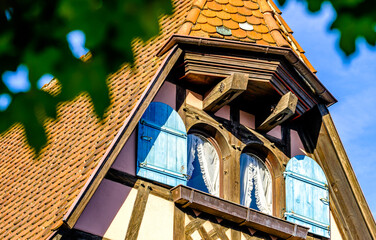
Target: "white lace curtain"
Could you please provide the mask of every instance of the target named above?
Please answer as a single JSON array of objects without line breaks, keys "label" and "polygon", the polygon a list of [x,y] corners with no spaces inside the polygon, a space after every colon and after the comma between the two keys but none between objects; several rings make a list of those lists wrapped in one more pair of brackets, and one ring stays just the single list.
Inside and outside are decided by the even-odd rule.
[{"label": "white lace curtain", "polygon": [[188,164],[187,175],[191,177],[194,169],[193,161],[199,161],[199,163],[203,180],[210,194],[217,196],[219,196],[219,159],[217,151],[214,147],[207,139],[202,136],[198,134],[188,134]]},{"label": "white lace curtain", "polygon": [[[261,212],[272,215],[272,182],[270,173],[264,163],[255,156],[251,154],[242,154],[240,159],[241,181],[241,204],[250,208],[252,201],[255,201],[257,207]],[[254,196],[252,193],[254,189]]]}]

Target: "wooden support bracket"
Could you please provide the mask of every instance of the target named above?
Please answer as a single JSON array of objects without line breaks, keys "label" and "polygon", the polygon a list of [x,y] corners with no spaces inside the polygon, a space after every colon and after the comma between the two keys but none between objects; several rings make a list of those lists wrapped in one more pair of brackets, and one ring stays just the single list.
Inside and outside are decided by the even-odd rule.
[{"label": "wooden support bracket", "polygon": [[293,93],[289,92],[282,96],[275,109],[257,129],[259,131],[267,132],[274,128],[276,126],[281,124],[292,116],[295,112],[298,100],[298,99]]},{"label": "wooden support bracket", "polygon": [[247,89],[249,75],[242,73],[234,73],[227,77],[216,85],[205,98],[203,101],[203,110],[211,112],[215,112],[225,105],[229,103],[233,100],[239,95]]}]

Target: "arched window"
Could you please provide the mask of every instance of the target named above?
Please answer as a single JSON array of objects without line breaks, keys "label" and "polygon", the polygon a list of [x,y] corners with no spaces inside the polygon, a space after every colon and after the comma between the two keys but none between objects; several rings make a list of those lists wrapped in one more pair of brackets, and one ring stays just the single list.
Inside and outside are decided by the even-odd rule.
[{"label": "arched window", "polygon": [[207,138],[202,135],[197,133],[193,133],[188,135],[188,166],[187,170],[188,180],[187,185],[199,190],[209,193],[216,196],[219,196],[220,189],[219,186],[219,172],[220,166],[219,155],[217,150],[212,142]]},{"label": "arched window", "polygon": [[272,180],[271,175],[267,167],[264,162],[255,155],[250,153],[242,153],[240,160],[240,203],[245,206],[255,209],[267,214],[272,214],[272,197],[273,199],[272,190]]}]

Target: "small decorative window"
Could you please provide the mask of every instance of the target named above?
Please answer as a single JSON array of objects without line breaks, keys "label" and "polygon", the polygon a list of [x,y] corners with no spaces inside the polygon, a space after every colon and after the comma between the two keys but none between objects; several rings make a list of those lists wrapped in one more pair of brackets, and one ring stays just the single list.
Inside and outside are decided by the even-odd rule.
[{"label": "small decorative window", "polygon": [[187,174],[189,179],[187,185],[199,190],[209,193],[216,196],[219,196],[219,174],[220,164],[218,152],[214,145],[207,138],[200,134],[194,133],[188,135],[188,167]]},{"label": "small decorative window", "polygon": [[306,156],[300,155],[292,158],[288,163],[284,174],[286,185],[286,211],[285,215],[287,220],[310,228],[309,232],[329,238],[330,237],[329,206],[329,195],[326,177],[320,166],[312,159]]},{"label": "small decorative window", "polygon": [[270,215],[272,214],[272,180],[271,175],[267,167],[263,161],[253,154],[247,153],[242,153],[240,160],[240,203],[243,205]]},{"label": "small decorative window", "polygon": [[166,104],[158,102],[152,102],[148,107],[141,119],[138,126],[137,166],[137,175],[172,186],[180,184],[186,184],[187,178],[186,172],[187,170],[187,137],[184,123],[176,111]]}]

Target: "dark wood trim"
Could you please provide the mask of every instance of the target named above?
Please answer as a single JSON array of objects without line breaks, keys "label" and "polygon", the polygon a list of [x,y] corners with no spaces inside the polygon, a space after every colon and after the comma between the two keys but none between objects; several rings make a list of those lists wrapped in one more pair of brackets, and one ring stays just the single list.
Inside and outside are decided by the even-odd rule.
[{"label": "dark wood trim", "polygon": [[174,46],[177,45],[184,48],[186,45],[197,46],[204,48],[212,47],[216,48],[234,50],[239,50],[249,54],[250,52],[255,53],[259,53],[272,56],[273,55],[283,56],[289,63],[304,79],[305,83],[314,93],[316,95],[323,100],[328,107],[338,101],[333,96],[318,79],[317,77],[297,55],[291,48],[267,46],[252,43],[222,39],[197,37],[191,36],[179,35],[173,34],[170,38],[157,54],[158,56],[162,55]]},{"label": "dark wood trim", "polygon": [[142,96],[137,104],[132,111],[105,154],[98,164],[96,168],[74,203],[63,218],[63,221],[72,228],[85,208],[91,198],[113,163],[138,123],[141,117],[155,96],[165,80],[168,76],[171,70],[183,52],[181,48],[176,47],[171,50],[170,54],[166,57],[164,62],[156,73],[154,79],[150,82],[149,86]]},{"label": "dark wood trim", "polygon": [[130,219],[129,222],[128,228],[125,239],[137,239],[139,231],[142,221],[146,206],[149,194],[151,188],[148,183],[144,182],[140,184],[133,208],[132,214]]},{"label": "dark wood trim", "polygon": [[284,239],[297,240],[305,239],[308,232],[308,228],[271,216],[257,211],[226,200],[215,197],[203,192],[181,185],[171,189],[172,196],[175,203],[187,208],[194,209],[231,222],[239,225],[249,227]]},{"label": "dark wood trim", "polygon": [[175,205],[174,210],[173,235],[173,239],[176,240],[185,240],[185,235],[183,230],[185,227],[185,214],[181,209],[179,206]]}]

